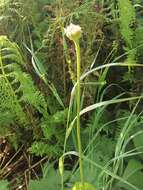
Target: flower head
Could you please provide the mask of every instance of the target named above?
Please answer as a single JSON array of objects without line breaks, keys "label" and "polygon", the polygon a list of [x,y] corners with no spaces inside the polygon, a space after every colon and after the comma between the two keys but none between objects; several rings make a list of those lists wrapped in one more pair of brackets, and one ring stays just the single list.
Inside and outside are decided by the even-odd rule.
[{"label": "flower head", "polygon": [[80,26],[79,25],[75,25],[71,23],[69,26],[68,25],[66,29],[65,27],[65,33],[66,35],[70,40],[77,41],[81,36],[82,31]]}]

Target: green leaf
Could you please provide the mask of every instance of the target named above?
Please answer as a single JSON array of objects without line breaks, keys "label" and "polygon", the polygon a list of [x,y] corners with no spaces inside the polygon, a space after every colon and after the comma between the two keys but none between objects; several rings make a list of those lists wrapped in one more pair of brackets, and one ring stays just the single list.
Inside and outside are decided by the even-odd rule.
[{"label": "green leaf", "polygon": [[[49,165],[45,165],[45,167],[43,169],[43,178],[39,180],[30,180],[29,186],[28,190],[60,190],[61,186],[61,181],[59,172],[52,167],[54,166],[47,164]],[[65,171],[64,176],[64,181],[65,181],[69,178],[70,174],[70,172],[69,171]]]},{"label": "green leaf", "polygon": [[[130,183],[137,187],[137,189],[141,190],[143,189],[143,185],[142,181],[143,177],[143,172],[141,172],[141,169],[143,169],[143,164],[137,160],[133,159],[131,160],[130,160],[125,170],[123,175],[123,179],[127,180]],[[133,188],[132,187],[127,185],[128,184],[123,184],[121,181],[117,186],[124,188],[127,190],[133,190]]]},{"label": "green leaf", "polygon": [[0,190],[9,190],[9,186],[8,188],[9,182],[8,184],[7,180],[1,180],[0,183]]},{"label": "green leaf", "polygon": [[85,182],[83,184],[80,182],[76,182],[72,189],[73,190],[96,190],[94,186],[92,184]]},{"label": "green leaf", "polygon": [[[143,151],[143,137],[143,133],[142,133],[138,135],[133,138],[133,142],[135,147],[140,149],[137,150],[140,151],[138,152]],[[143,160],[143,154],[139,154],[139,155]],[[137,131],[141,131],[141,129],[139,127],[135,129],[139,130]],[[142,148],[138,148],[140,147],[142,147]]]},{"label": "green leaf", "polygon": [[37,181],[39,180],[31,180],[29,185],[29,189],[27,190],[43,190],[48,188],[49,181],[46,179],[40,179],[42,180]]}]

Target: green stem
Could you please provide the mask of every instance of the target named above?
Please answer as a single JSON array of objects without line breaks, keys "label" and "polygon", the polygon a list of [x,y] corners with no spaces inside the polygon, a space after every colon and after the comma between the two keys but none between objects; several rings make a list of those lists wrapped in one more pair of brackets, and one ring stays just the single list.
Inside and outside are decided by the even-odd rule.
[{"label": "green stem", "polygon": [[[76,54],[77,58],[77,137],[78,145],[79,159],[80,175],[81,182],[82,184],[82,188],[84,185],[84,181],[83,170],[82,155],[82,146],[81,142],[80,127],[80,105],[81,107],[80,98],[81,94],[80,90],[81,92],[80,87],[80,48],[79,41],[74,41],[75,45]],[[84,190],[84,188],[82,189]]]}]

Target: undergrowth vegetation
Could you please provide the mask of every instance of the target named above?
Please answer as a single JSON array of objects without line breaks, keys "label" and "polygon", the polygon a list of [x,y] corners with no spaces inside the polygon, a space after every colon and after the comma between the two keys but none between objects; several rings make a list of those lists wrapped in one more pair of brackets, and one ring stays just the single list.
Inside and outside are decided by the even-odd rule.
[{"label": "undergrowth vegetation", "polygon": [[143,115],[142,111],[143,97],[143,30],[143,0],[54,0],[0,0],[0,190],[97,190],[143,190]]}]

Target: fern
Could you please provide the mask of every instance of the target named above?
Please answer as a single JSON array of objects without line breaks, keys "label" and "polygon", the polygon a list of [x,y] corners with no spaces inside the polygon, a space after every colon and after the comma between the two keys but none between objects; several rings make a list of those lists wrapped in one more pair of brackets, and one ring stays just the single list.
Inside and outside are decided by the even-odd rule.
[{"label": "fern", "polygon": [[126,46],[130,49],[131,49],[133,45],[132,42],[134,36],[134,32],[132,28],[131,27],[132,24],[135,20],[136,16],[134,8],[130,0],[118,0],[119,9],[120,21],[120,25],[121,33],[123,37],[124,41],[125,39]]},{"label": "fern", "polygon": [[[67,110],[62,111],[58,111],[54,114],[50,115],[47,112],[47,103],[44,97],[40,92],[34,85],[30,75],[23,71],[25,64],[22,54],[19,48],[16,44],[9,41],[7,37],[1,35],[0,40],[0,90],[0,112],[3,117],[0,121],[0,125],[6,126],[9,130],[5,133],[13,133],[9,125],[15,125],[21,127],[29,127],[30,130],[32,130],[30,127],[32,121],[30,120],[35,120],[38,125],[38,128],[33,130],[41,130],[37,138],[35,132],[33,138],[35,141],[31,147],[31,152],[41,156],[45,154],[49,154],[58,155],[61,153],[63,144],[64,136],[63,136],[65,129],[64,127],[59,127],[64,125],[67,114]],[[34,113],[38,113],[36,112],[40,113],[41,120],[34,117]],[[49,145],[53,145],[54,143],[54,148]],[[16,138],[19,138],[20,133]],[[33,113],[32,115],[31,110]]]},{"label": "fern", "polygon": [[59,145],[54,144],[54,146],[51,145],[53,144],[49,144],[47,140],[47,142],[45,141],[46,142],[40,141],[35,141],[29,149],[29,150],[31,153],[36,155],[37,156],[52,155],[53,157],[58,156],[62,153],[62,149],[60,149]]},{"label": "fern", "polygon": [[41,128],[43,133],[43,137],[40,141],[36,141],[34,142],[29,150],[31,151],[29,152],[36,154],[37,156],[41,156],[51,154],[54,156],[60,155],[62,152],[63,145],[64,141],[64,137],[65,129],[63,126],[64,126],[67,115],[67,111],[66,109],[63,111],[59,111],[52,115],[47,118],[47,121],[45,118],[41,123]]},{"label": "fern", "polygon": [[[40,91],[36,89],[30,76],[30,75],[24,72],[23,71],[25,63],[20,50],[18,46],[14,43],[10,42],[6,36],[0,36],[0,115],[6,117],[1,117],[0,124],[0,125],[4,126],[8,126],[16,124],[17,125],[21,127],[24,126],[30,126],[31,122],[27,110],[29,110],[29,113],[32,107],[33,112],[39,112],[44,118],[48,118],[47,109],[47,103],[44,98],[44,97],[40,92]],[[10,126],[9,129],[11,129]]]},{"label": "fern", "polygon": [[[133,42],[135,34],[135,32],[133,28],[131,27],[134,23],[136,19],[136,15],[135,10],[133,6],[131,1],[129,0],[118,0],[119,14],[120,24],[120,28],[121,34],[125,42],[125,48],[126,52],[133,49],[134,47]],[[129,52],[127,58],[126,62],[130,64],[135,63],[136,55],[136,50],[135,50],[130,53]],[[130,68],[129,69],[130,71]]]},{"label": "fern", "polygon": [[15,67],[14,65],[14,71],[15,81],[12,82],[20,82],[20,85],[18,89],[17,90],[23,93],[19,100],[20,102],[24,102],[28,104],[33,106],[34,107],[46,118],[48,116],[47,111],[47,104],[45,100],[43,95],[36,89],[30,76],[22,71],[21,68],[16,65]]},{"label": "fern", "polygon": [[143,44],[143,34],[142,36],[143,32],[143,27],[141,26],[140,26],[135,30],[135,34],[134,43],[135,47],[138,47],[137,52],[137,56],[139,60],[141,60],[142,63],[142,58]]},{"label": "fern", "polygon": [[[14,84],[13,77],[14,79],[13,66],[15,64],[22,64],[22,58],[19,53],[16,47],[13,43],[12,45],[5,36],[1,36],[0,41],[0,70],[1,74],[0,75],[0,90],[1,88],[0,95],[0,106],[1,104],[0,111],[2,113],[9,112],[13,115],[14,119],[19,121],[21,123],[27,123],[26,116],[22,109],[22,108],[17,98],[16,94],[18,91],[13,88],[12,83]],[[14,61],[15,58],[15,63]]]},{"label": "fern", "polygon": [[[22,114],[24,115],[22,106],[20,105],[23,103],[27,103],[32,105],[33,106],[41,113],[46,117],[47,113],[47,106],[46,102],[44,98],[37,89],[36,89],[30,76],[24,72],[22,70],[21,66],[25,64],[19,50],[18,46],[14,43],[11,43],[6,37],[2,36],[0,39],[1,55],[1,83],[8,95],[12,97],[7,100],[9,100],[13,97],[14,98],[10,101],[14,101],[15,109],[12,106],[12,110],[19,109],[16,113],[16,114],[20,121],[21,115],[18,114]],[[18,113],[19,110],[20,113]],[[21,117],[24,118],[24,117],[25,116]]]}]

